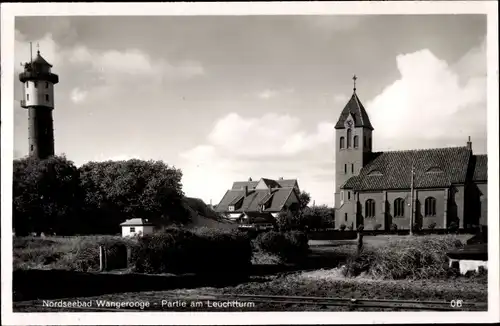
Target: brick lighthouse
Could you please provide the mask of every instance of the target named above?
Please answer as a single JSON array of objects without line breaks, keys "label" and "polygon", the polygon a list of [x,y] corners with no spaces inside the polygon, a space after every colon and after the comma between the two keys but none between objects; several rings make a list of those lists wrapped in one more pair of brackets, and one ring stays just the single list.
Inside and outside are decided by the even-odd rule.
[{"label": "brick lighthouse", "polygon": [[19,74],[19,79],[23,84],[23,98],[21,101],[21,107],[28,109],[29,123],[29,156],[41,159],[45,159],[54,155],[54,136],[52,111],[54,108],[54,85],[59,82],[59,77],[51,72],[52,65],[47,62],[40,54],[38,49],[36,58],[31,57],[31,61],[24,64],[24,72]]}]

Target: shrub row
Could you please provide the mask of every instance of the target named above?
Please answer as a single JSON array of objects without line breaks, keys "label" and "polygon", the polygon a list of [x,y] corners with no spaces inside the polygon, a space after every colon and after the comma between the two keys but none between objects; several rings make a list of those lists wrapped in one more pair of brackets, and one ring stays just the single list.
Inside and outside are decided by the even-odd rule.
[{"label": "shrub row", "polygon": [[252,252],[251,239],[245,234],[235,230],[222,230],[203,228],[192,231],[171,227],[154,234],[145,236],[138,239],[138,244],[132,254],[132,258],[137,272],[150,273],[201,273],[224,272],[247,272],[251,264]]},{"label": "shrub row", "polygon": [[272,231],[259,234],[255,240],[256,245],[258,250],[270,254],[276,255],[286,262],[299,262],[307,257],[309,252],[308,237],[304,232],[297,231],[281,232]]}]

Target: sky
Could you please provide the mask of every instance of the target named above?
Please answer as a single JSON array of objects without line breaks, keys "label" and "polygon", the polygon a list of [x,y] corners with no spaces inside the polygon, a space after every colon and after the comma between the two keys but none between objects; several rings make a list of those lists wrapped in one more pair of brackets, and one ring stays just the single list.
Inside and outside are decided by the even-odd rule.
[{"label": "sky", "polygon": [[[53,72],[59,75],[60,81],[55,88],[54,128],[56,154],[63,154],[79,166],[90,161],[117,160],[134,158],[160,160],[183,171],[182,183],[185,194],[217,205],[234,181],[262,178],[297,178],[301,189],[309,192],[316,204],[334,205],[334,125],[353,91],[352,75],[357,74],[357,94],[367,110],[374,128],[373,145],[375,151],[464,146],[470,135],[475,153],[486,153],[486,15],[452,15],[326,16],[197,16],[119,17],[16,17],[15,54],[16,74],[22,71],[20,63],[29,61],[29,42],[38,43],[42,56],[53,65]],[[14,157],[24,157],[28,150],[28,112],[19,106],[23,85],[16,79],[14,117]]]}]

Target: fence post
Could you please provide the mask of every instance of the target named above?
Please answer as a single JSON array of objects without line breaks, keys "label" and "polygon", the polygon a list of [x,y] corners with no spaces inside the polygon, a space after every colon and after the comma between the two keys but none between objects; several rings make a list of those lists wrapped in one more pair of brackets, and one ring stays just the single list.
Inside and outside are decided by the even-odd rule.
[{"label": "fence post", "polygon": [[358,231],[357,236],[357,248],[359,254],[362,250],[363,246],[363,236],[362,231]]},{"label": "fence post", "polygon": [[104,264],[105,256],[104,258],[105,252],[104,254],[104,249],[103,245],[100,245],[99,248],[100,267],[99,270],[100,272],[104,271]]}]

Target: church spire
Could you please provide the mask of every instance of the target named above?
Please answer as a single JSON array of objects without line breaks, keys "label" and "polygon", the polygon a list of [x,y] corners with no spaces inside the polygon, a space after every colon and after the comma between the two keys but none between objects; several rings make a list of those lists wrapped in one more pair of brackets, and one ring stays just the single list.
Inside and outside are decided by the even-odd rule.
[{"label": "church spire", "polygon": [[347,118],[352,115],[353,117],[355,127],[362,127],[374,130],[373,126],[371,124],[367,113],[363,105],[359,99],[356,92],[356,82],[358,77],[355,74],[352,78],[353,82],[353,93],[350,99],[342,111],[338,121],[335,126],[336,129],[344,129]]}]

